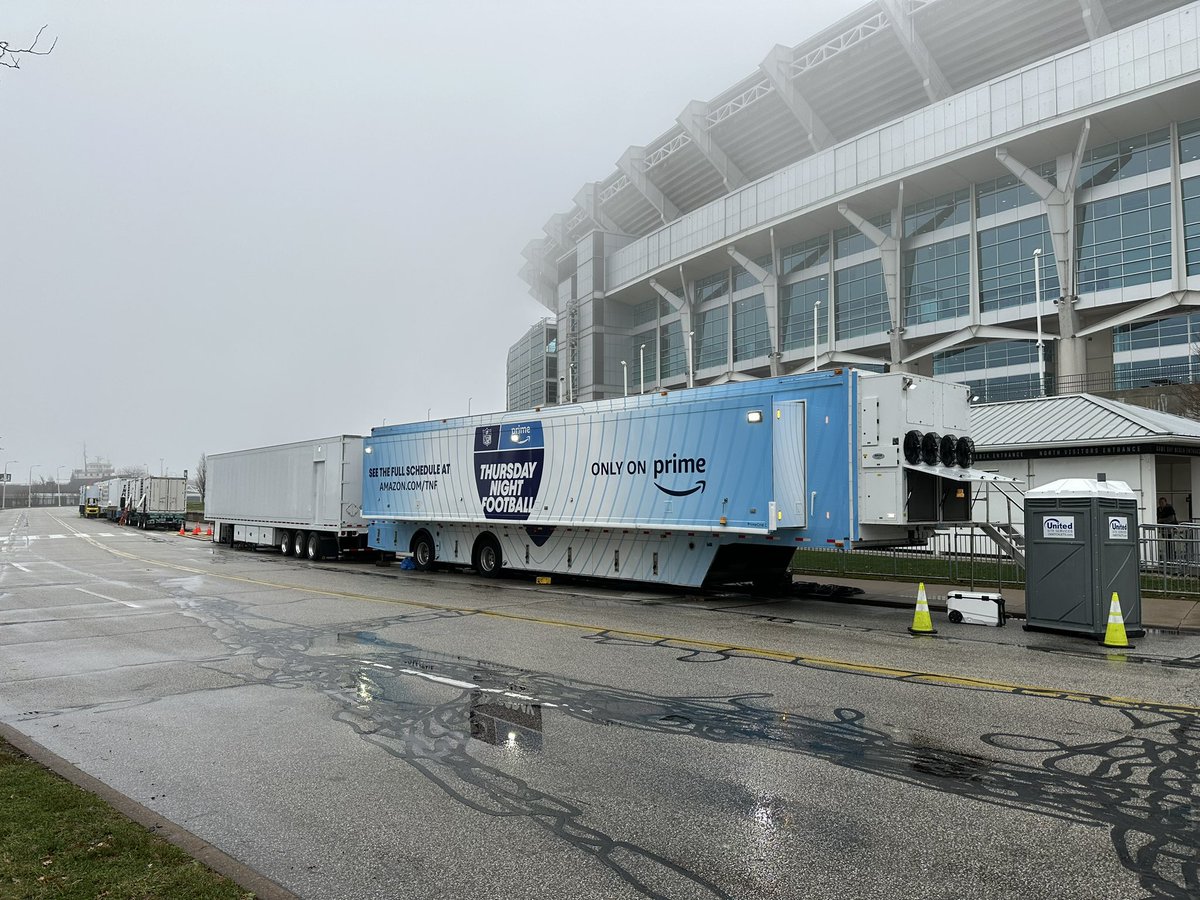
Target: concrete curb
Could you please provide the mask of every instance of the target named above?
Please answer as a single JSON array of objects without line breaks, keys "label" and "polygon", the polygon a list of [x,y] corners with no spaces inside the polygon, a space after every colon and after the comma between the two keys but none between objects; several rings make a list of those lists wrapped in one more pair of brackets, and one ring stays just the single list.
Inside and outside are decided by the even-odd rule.
[{"label": "concrete curb", "polygon": [[97,797],[126,817],[166,840],[209,868],[264,900],[299,900],[298,896],[228,855],[203,839],[88,774],[9,725],[0,722],[0,738],[44,767]]}]

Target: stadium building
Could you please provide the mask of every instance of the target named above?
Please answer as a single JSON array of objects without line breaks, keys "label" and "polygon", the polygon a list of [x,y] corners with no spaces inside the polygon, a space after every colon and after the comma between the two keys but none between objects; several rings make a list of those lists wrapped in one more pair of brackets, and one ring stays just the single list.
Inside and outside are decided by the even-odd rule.
[{"label": "stadium building", "polygon": [[[523,277],[554,318],[536,326],[509,355],[510,406],[619,396],[626,391],[674,388],[845,365],[919,372],[967,382],[984,401],[1088,390],[1118,396],[1126,390],[1194,380],[1200,338],[1200,4],[1155,0],[877,0],[797,46],[775,46],[753,73],[708,102],[693,101],[660,134],[624,151],[612,172],[584,186],[524,249]],[[1039,366],[1038,327],[1043,334],[1044,366]]]}]

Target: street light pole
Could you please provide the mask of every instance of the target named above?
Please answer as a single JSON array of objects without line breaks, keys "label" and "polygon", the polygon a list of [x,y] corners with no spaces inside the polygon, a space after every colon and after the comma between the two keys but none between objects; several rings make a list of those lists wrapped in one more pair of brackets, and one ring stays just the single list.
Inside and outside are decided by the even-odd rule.
[{"label": "street light pole", "polygon": [[1036,343],[1038,358],[1038,373],[1039,397],[1045,397],[1045,368],[1044,345],[1041,327],[1041,299],[1040,270],[1041,248],[1037,248],[1033,252],[1035,283],[1035,317],[1037,338]]},{"label": "street light pole", "polygon": [[623,374],[624,396],[628,398],[628,380],[627,363],[624,359],[619,362],[623,368]]},{"label": "street light pole", "polygon": [[693,345],[694,331],[689,331],[687,335],[687,361],[688,371],[687,386],[690,388],[694,387],[693,350]]},{"label": "street light pole", "polygon": [[813,358],[814,372],[818,371],[818,359],[819,355],[818,351],[819,341],[818,343],[819,327],[819,308],[822,302],[818,300],[814,304],[813,316],[814,326],[814,337]]},{"label": "street light pole", "polygon": [[646,347],[646,343],[641,343],[639,350],[639,394],[644,394],[644,351]]},{"label": "street light pole", "polygon": [[32,508],[32,473],[33,469],[42,467],[38,464],[34,464],[29,467],[28,482],[27,486],[28,490],[27,497],[27,508]]},{"label": "street light pole", "polygon": [[60,475],[61,471],[66,466],[57,466],[56,471],[55,483],[56,489],[56,504],[54,505],[61,507],[61,499],[62,495]]},{"label": "street light pole", "polygon": [[21,461],[15,460],[6,460],[4,468],[4,476],[2,481],[0,481],[0,510],[6,509],[6,491],[8,480],[8,466],[12,463],[17,463]]}]

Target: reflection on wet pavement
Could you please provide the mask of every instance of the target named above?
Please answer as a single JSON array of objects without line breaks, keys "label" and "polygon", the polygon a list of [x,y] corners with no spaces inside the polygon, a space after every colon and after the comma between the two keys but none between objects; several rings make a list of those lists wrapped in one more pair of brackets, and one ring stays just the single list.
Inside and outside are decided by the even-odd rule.
[{"label": "reflection on wet pavement", "polygon": [[[1195,774],[1200,770],[1200,718],[1185,708],[1133,702],[1118,710],[1129,726],[1112,739],[1075,744],[1039,736],[999,733],[982,735],[979,756],[933,748],[869,723],[866,713],[852,708],[833,708],[827,716],[803,716],[770,707],[771,694],[757,693],[723,696],[663,696],[435,652],[382,639],[379,633],[391,626],[460,618],[470,613],[430,610],[392,616],[331,637],[316,629],[256,620],[233,600],[186,596],[197,585],[177,580],[175,594],[188,613],[208,624],[233,654],[251,653],[261,674],[252,682],[286,688],[311,687],[338,702],[336,717],[368,741],[411,766],[458,803],[489,816],[519,816],[591,857],[646,896],[728,897],[725,889],[676,861],[590,826],[585,807],[537,788],[503,769],[508,753],[537,753],[543,746],[547,717],[801,755],[897,782],[1109,831],[1117,859],[1137,877],[1149,896],[1181,900],[1200,896],[1200,795]],[[740,655],[735,651],[706,651],[599,633],[589,640],[670,652],[687,664],[722,664]],[[745,814],[753,822],[775,821],[786,813],[751,797]],[[1041,696],[1043,702],[1082,703],[1081,695]],[[780,660],[775,665],[804,668],[796,662]],[[1017,753],[1028,761],[1009,761]]]}]

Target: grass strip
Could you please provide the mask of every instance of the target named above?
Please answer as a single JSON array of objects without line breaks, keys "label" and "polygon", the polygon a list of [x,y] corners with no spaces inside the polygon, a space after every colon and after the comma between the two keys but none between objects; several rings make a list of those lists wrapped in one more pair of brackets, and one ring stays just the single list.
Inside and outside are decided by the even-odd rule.
[{"label": "grass strip", "polygon": [[209,869],[183,851],[117,812],[97,797],[53,773],[5,742],[0,740],[0,897],[33,900],[67,898],[179,898],[200,900],[255,897],[237,885]]}]

